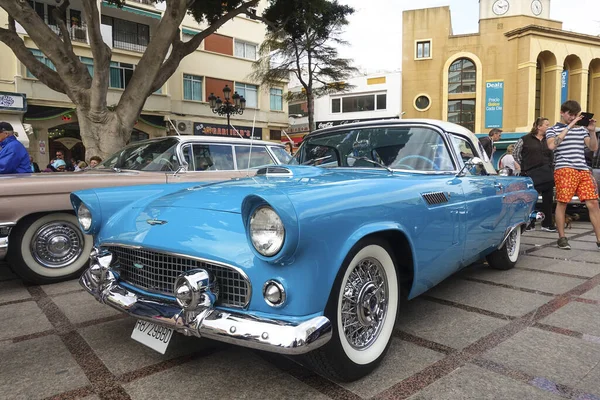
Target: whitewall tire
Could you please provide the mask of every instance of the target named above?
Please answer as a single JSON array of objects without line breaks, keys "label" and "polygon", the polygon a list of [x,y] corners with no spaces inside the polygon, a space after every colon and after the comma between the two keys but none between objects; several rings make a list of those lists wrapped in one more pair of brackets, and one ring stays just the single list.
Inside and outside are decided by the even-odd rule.
[{"label": "whitewall tire", "polygon": [[517,262],[520,253],[521,235],[521,227],[519,226],[512,231],[501,248],[496,250],[486,257],[489,265],[492,268],[500,270],[508,270],[514,268]]},{"label": "whitewall tire", "polygon": [[16,273],[26,281],[39,284],[52,283],[76,277],[86,268],[93,243],[92,237],[83,233],[79,227],[77,219],[73,214],[62,212],[44,214],[38,214],[27,217],[20,221],[11,233],[9,241],[9,255],[11,264]]},{"label": "whitewall tire", "polygon": [[342,381],[350,381],[358,379],[373,371],[381,361],[389,348],[398,310],[400,295],[399,283],[393,255],[386,242],[376,239],[364,239],[358,243],[348,255],[338,275],[324,315],[331,319],[333,335],[329,343],[323,347],[306,355],[310,367],[320,374],[332,379]]}]

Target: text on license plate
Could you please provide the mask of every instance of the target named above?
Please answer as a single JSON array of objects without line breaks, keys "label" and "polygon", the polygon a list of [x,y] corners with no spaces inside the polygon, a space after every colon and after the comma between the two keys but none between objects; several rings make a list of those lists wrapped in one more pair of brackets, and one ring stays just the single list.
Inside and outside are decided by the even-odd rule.
[{"label": "text on license plate", "polygon": [[165,327],[146,321],[138,320],[132,332],[131,338],[145,345],[162,354],[164,354],[167,348],[173,333],[173,329]]}]

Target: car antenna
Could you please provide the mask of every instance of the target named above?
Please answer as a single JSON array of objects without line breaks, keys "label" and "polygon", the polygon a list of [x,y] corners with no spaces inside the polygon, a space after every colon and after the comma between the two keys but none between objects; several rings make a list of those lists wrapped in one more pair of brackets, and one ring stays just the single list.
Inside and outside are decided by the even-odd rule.
[{"label": "car antenna", "polygon": [[179,136],[181,136],[181,134],[175,125],[170,118],[170,117],[167,116],[167,119],[170,124],[177,134]]},{"label": "car antenna", "polygon": [[291,138],[287,133],[286,131],[282,129],[281,132],[285,135],[292,147],[292,151],[293,149],[294,145],[294,141]]},{"label": "car antenna", "polygon": [[247,178],[249,175],[249,170],[251,162],[251,158],[253,143],[254,132],[256,117],[256,108],[255,110],[253,120],[252,128],[251,132],[250,143],[250,147],[247,172]]}]

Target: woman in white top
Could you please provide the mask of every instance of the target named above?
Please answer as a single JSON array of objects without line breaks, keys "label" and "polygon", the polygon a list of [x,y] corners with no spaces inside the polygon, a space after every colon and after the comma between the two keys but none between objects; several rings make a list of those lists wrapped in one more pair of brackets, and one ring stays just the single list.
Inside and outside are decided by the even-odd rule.
[{"label": "woman in white top", "polygon": [[511,169],[514,175],[518,175],[520,172],[521,168],[519,164],[515,159],[513,155],[513,153],[515,145],[513,144],[512,144],[507,147],[507,152],[505,156],[503,156],[500,162],[500,168],[502,168],[507,167]]}]

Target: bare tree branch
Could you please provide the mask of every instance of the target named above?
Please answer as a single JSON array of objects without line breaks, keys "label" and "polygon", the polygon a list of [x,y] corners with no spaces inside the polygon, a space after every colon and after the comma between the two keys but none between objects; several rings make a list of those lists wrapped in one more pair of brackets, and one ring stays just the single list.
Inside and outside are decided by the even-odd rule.
[{"label": "bare tree branch", "polygon": [[53,9],[53,14],[54,18],[58,23],[59,28],[62,36],[63,42],[67,51],[72,51],[72,45],[69,31],[66,24],[65,19],[66,15],[66,11],[70,3],[70,0],[64,0],[62,4],[57,8]]},{"label": "bare tree branch", "polygon": [[101,32],[101,28],[100,13],[98,9],[96,0],[82,0],[84,17],[87,22],[87,26],[88,36],[94,62],[94,74],[91,84],[91,91],[89,95],[89,102],[88,106],[94,113],[102,113],[106,110],[109,79],[109,69],[112,52],[106,43],[104,43]]},{"label": "bare tree branch", "polygon": [[[29,49],[25,45],[23,41],[15,31],[11,29],[0,28],[0,41],[7,45],[34,76],[39,80],[50,88],[61,93],[67,94],[67,90],[66,86],[58,73],[54,71],[36,59]],[[14,29],[14,22],[13,20],[12,28]]]},{"label": "bare tree branch", "polygon": [[[77,56],[71,51],[69,51],[63,47],[63,42],[37,14],[26,1],[4,0],[0,0],[0,7],[4,9],[7,13],[23,26],[27,33],[36,44],[41,51],[58,67],[60,65],[66,65],[64,61],[69,60],[72,64],[78,61]],[[66,69],[60,73],[72,73],[75,71],[70,71]]]},{"label": "bare tree branch", "polygon": [[169,57],[162,65],[153,83],[151,92],[155,91],[162,87],[169,78],[174,73],[182,59],[196,50],[205,38],[214,33],[225,23],[238,15],[247,12],[249,7],[254,7],[258,4],[259,0],[251,0],[230,11],[211,24],[209,27],[196,35],[189,41],[184,43],[177,38],[172,43],[173,48]]}]

